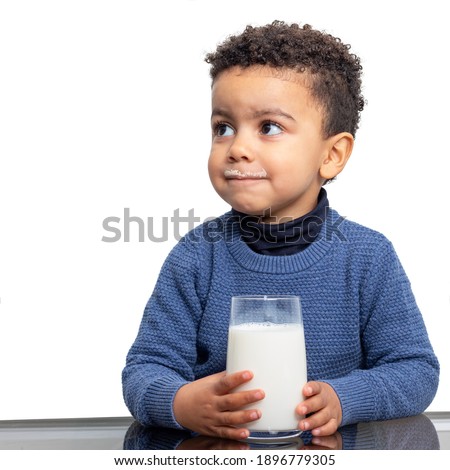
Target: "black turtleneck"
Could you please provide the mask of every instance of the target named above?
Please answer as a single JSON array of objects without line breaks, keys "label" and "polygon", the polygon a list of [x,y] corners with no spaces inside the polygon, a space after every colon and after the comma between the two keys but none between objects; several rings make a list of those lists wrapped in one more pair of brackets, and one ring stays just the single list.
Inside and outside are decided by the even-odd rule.
[{"label": "black turtleneck", "polygon": [[261,254],[270,255],[289,255],[297,253],[308,247],[317,237],[325,220],[328,203],[327,193],[323,187],[319,193],[317,206],[312,211],[297,219],[284,223],[278,224],[260,223],[260,216],[252,216],[233,210],[233,214],[239,217],[241,232],[243,241],[254,251]]}]

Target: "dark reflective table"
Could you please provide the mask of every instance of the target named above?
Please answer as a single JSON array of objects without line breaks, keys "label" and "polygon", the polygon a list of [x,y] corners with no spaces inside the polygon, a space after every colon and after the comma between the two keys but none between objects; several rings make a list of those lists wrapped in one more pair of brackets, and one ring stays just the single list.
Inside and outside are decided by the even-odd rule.
[{"label": "dark reflective table", "polygon": [[[321,438],[320,446],[311,443],[312,435],[306,432],[297,437],[278,440],[270,437],[242,442],[202,436],[197,436],[189,432],[172,430],[161,428],[146,428],[136,422],[132,424],[125,435],[124,444],[124,449],[175,449],[184,450],[188,449],[199,450],[203,449],[214,450],[264,449],[333,450],[341,449],[348,450],[353,449],[357,450],[368,449],[376,450],[389,449],[433,449],[450,448],[450,443],[448,439],[450,431],[450,415],[447,419],[447,434],[446,439],[442,439],[447,447],[441,444],[433,419],[424,414],[417,416],[395,420],[363,423],[342,427],[334,435]],[[440,421],[445,421],[444,416]]]},{"label": "dark reflective table", "polygon": [[267,440],[248,443],[195,435],[187,431],[181,431],[163,428],[145,428],[130,417],[122,418],[104,418],[14,421],[0,421],[0,449],[35,449],[54,450],[58,449],[139,450],[177,449],[210,450],[233,450],[250,448],[259,449],[309,449],[313,450],[328,449],[332,450],[339,449],[351,450],[372,449],[380,450],[385,449],[443,449],[450,450],[450,412],[439,413],[435,412],[407,418],[385,421],[361,423],[340,428],[335,435],[323,438],[320,446],[312,445],[310,433],[304,433],[298,437],[282,441]]}]

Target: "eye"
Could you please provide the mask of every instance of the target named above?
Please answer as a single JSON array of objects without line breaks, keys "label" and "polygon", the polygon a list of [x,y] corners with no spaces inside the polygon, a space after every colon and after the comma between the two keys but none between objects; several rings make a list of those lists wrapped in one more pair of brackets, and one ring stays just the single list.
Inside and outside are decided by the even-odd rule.
[{"label": "eye", "polygon": [[234,129],[229,125],[225,123],[220,122],[216,124],[215,124],[213,128],[214,134],[218,136],[219,137],[226,137],[230,136],[234,134]]},{"label": "eye", "polygon": [[282,127],[277,124],[273,122],[269,121],[266,121],[261,127],[261,134],[266,135],[277,135],[283,132]]}]

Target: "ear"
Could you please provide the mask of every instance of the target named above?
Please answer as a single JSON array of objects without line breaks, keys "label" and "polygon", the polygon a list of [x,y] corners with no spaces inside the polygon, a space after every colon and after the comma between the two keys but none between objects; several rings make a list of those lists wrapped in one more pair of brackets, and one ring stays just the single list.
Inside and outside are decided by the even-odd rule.
[{"label": "ear", "polygon": [[328,141],[327,153],[320,168],[320,176],[326,180],[331,180],[343,170],[352,152],[354,141],[353,137],[349,132],[344,132],[335,135],[329,138]]}]

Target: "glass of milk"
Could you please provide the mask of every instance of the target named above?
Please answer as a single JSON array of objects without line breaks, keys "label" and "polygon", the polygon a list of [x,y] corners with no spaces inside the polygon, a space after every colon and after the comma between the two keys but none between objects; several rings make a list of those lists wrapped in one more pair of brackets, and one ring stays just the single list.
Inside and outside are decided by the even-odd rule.
[{"label": "glass of milk", "polygon": [[260,295],[256,296],[240,296],[232,297],[227,356],[227,372],[232,373],[248,369],[254,373],[253,379],[235,390],[263,389],[266,397],[259,402],[250,404],[246,408],[258,408],[262,414],[260,419],[247,424],[249,431],[266,432],[273,434],[291,432],[299,433],[297,427],[300,416],[295,413],[296,406],[303,400],[302,389],[307,381],[306,353],[300,300],[299,296],[279,296]]}]

